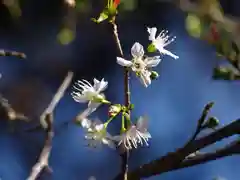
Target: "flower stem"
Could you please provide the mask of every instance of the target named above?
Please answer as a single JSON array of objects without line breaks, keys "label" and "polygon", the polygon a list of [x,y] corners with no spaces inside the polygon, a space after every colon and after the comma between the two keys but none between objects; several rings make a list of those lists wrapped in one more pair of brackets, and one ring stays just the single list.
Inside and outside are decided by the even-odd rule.
[{"label": "flower stem", "polygon": [[123,114],[122,115],[122,120],[121,133],[124,133],[126,129],[125,126],[125,118]]},{"label": "flower stem", "polygon": [[110,118],[104,123],[105,128],[107,128],[108,124],[116,117],[114,116]]},{"label": "flower stem", "polygon": [[[129,68],[124,68],[124,94],[125,104],[126,108],[127,106],[128,108],[131,103],[130,98],[130,73],[128,69]],[[122,176],[121,178],[122,180],[126,180],[128,179],[127,177],[128,167],[129,151],[127,150],[122,154],[120,154],[121,158],[122,158],[121,175]],[[119,38],[118,31],[118,27],[116,23],[116,16],[114,16],[111,22],[111,23],[113,26],[113,31],[115,39],[119,52],[122,58],[124,56],[123,52]],[[130,118],[130,110],[128,110],[128,113]],[[124,121],[124,126],[125,126],[129,123],[125,123]],[[125,127],[126,129],[129,127]]]}]

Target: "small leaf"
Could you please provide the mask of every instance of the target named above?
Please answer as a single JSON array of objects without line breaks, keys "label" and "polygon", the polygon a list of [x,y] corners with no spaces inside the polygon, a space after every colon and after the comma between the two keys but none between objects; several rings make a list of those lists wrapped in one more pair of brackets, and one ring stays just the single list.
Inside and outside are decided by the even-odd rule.
[{"label": "small leaf", "polygon": [[105,20],[109,17],[108,13],[109,14],[106,10],[102,12],[98,18],[99,19],[92,18],[92,22],[93,21],[96,23],[100,23]]},{"label": "small leaf", "polygon": [[134,108],[134,104],[130,104],[129,107],[130,110],[133,110]]}]

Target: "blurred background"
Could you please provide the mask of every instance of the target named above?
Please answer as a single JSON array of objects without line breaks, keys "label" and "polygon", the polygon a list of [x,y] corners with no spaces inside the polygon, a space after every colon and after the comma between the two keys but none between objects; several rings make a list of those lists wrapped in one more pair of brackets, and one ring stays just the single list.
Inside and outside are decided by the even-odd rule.
[{"label": "blurred background", "polygon": [[[27,126],[33,126],[38,123],[38,117],[50,101],[53,95],[69,70],[75,71],[74,80],[83,78],[90,81],[95,77],[99,79],[104,78],[110,82],[105,95],[113,102],[123,103],[123,70],[116,62],[117,52],[110,25],[106,23],[98,24],[93,23],[90,19],[98,16],[105,5],[105,1],[95,0],[78,0],[75,9],[68,6],[63,1],[57,0],[25,1],[11,0],[3,0],[0,7],[0,49],[20,51],[27,54],[27,60],[20,60],[14,57],[0,57],[0,71],[2,75],[0,86],[0,91],[9,101],[16,110],[36,120]],[[150,119],[149,130],[153,137],[149,146],[133,151],[130,161],[131,169],[156,158],[183,145],[193,132],[204,105],[211,100],[216,103],[210,114],[219,117],[221,125],[229,124],[232,120],[240,117],[240,96],[239,92],[240,82],[216,81],[212,80],[212,71],[217,59],[214,48],[202,41],[193,38],[188,35],[185,28],[185,14],[173,4],[159,0],[122,0],[118,17],[119,33],[125,56],[130,59],[130,47],[137,41],[146,47],[149,43],[146,27],[155,26],[160,29],[167,29],[173,35],[177,36],[177,40],[167,48],[179,56],[179,60],[174,60],[167,56],[163,57],[162,63],[155,70],[161,75],[149,88],[145,89],[133,75],[131,79],[132,102],[136,105],[132,116],[136,118],[141,115],[148,115]],[[71,87],[56,109],[55,114],[55,125],[57,130],[50,159],[50,164],[54,172],[51,176],[45,173],[38,179],[45,180],[86,180],[93,176],[98,180],[110,180],[120,171],[120,159],[117,153],[105,147],[98,149],[91,149],[87,147],[83,137],[83,130],[75,125],[59,130],[62,123],[73,120],[72,119],[87,106],[74,102],[70,95],[72,88]],[[26,180],[42,149],[44,141],[43,131],[38,132],[15,134],[9,132],[9,124],[3,119],[0,123],[0,180]],[[229,157],[217,161],[149,178],[151,180],[211,180],[215,177],[220,176],[230,180],[238,180],[240,176],[239,157]],[[226,13],[235,16],[240,16],[238,0],[222,0],[222,5]],[[104,121],[106,117],[107,109],[104,105],[93,116],[98,117]],[[120,122],[116,121],[110,125],[110,133],[118,134]],[[219,147],[229,140],[217,144],[212,148]],[[21,123],[16,123],[19,128],[26,126]]]}]

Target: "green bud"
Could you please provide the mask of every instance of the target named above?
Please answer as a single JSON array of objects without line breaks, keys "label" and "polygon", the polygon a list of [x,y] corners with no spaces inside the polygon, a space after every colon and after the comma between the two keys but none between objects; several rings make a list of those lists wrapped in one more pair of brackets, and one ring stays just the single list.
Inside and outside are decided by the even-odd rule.
[{"label": "green bud", "polygon": [[153,80],[157,79],[159,76],[159,74],[155,71],[151,71],[150,79],[151,78]]},{"label": "green bud", "polygon": [[111,105],[109,108],[108,113],[109,117],[114,117],[120,113],[122,109],[121,104],[113,104],[115,105]]},{"label": "green bud", "polygon": [[218,126],[219,124],[219,120],[215,117],[209,117],[205,124],[203,125],[207,128],[211,128],[212,129]]},{"label": "green bud", "polygon": [[151,52],[156,52],[157,50],[154,44],[150,43],[152,44],[148,45],[147,50],[148,52],[153,53]]}]

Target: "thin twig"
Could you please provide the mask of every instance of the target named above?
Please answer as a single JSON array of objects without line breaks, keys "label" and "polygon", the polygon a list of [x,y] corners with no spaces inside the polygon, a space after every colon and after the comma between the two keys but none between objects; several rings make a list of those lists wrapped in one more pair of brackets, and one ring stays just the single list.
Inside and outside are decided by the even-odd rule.
[{"label": "thin twig", "polygon": [[26,54],[22,53],[23,52],[12,51],[4,50],[0,50],[0,56],[14,56],[21,59],[26,59]]},{"label": "thin twig", "polygon": [[52,113],[56,106],[59,102],[63,96],[66,90],[69,86],[72,80],[73,76],[73,72],[68,72],[68,73],[64,81],[60,87],[59,88],[57,92],[54,96],[51,102],[41,115],[40,118],[40,122],[43,127],[43,128],[47,128],[47,124],[45,122],[45,118],[46,114]]},{"label": "thin twig", "polygon": [[[130,73],[128,69],[126,68],[124,68],[124,87],[125,105],[127,107],[129,107],[131,102],[130,101]],[[120,153],[121,159],[122,159],[121,174],[121,180],[127,180],[128,178],[127,176],[128,168],[129,150],[127,150],[123,153]],[[114,17],[111,22],[111,23],[113,26],[113,31],[115,39],[119,52],[122,57],[124,56],[120,41],[118,33],[118,27],[116,23],[116,17]],[[130,117],[130,110],[128,113]],[[125,125],[127,124],[126,122]]]},{"label": "thin twig", "polygon": [[53,121],[53,115],[51,112],[50,114],[46,114],[45,118],[46,124],[47,122],[48,127],[46,130],[47,135],[46,138],[43,150],[42,151],[37,162],[32,168],[32,169],[31,173],[27,179],[28,180],[36,180],[39,176],[43,169],[47,169],[48,171],[52,172],[51,168],[49,166],[49,158],[52,147],[52,140],[54,136]]},{"label": "thin twig", "polygon": [[45,129],[47,135],[46,136],[44,147],[37,162],[33,167],[31,172],[27,180],[34,180],[39,176],[41,172],[45,169],[51,172],[51,168],[50,168],[48,163],[50,154],[52,147],[52,140],[54,136],[53,119],[53,112],[56,106],[60,100],[63,96],[66,90],[70,84],[73,76],[73,72],[69,72],[67,76],[65,78],[62,84],[54,96],[51,102],[44,112],[42,114],[40,118],[41,118],[42,123],[44,122],[43,128]]},{"label": "thin twig", "polygon": [[8,120],[13,121],[18,120],[29,121],[29,119],[24,115],[15,111],[9,103],[7,99],[5,99],[1,94],[0,96],[0,108],[2,113],[1,114],[2,117],[0,118],[6,118]]}]

